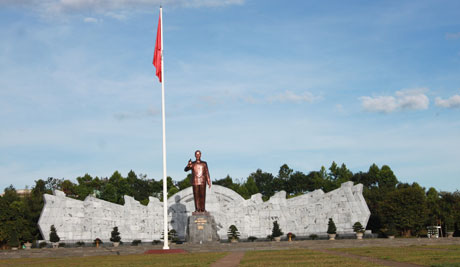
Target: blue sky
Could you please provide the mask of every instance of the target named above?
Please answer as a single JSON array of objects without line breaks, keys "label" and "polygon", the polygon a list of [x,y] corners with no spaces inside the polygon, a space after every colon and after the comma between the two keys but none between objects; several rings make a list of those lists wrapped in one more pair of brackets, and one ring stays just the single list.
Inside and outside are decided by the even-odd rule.
[{"label": "blue sky", "polygon": [[168,173],[175,181],[185,178],[183,168],[196,149],[201,149],[209,165],[212,179],[223,178],[228,174],[234,178],[244,179],[258,168],[276,174],[282,164],[287,163],[291,168],[307,173],[335,162],[344,163],[354,172],[367,170],[372,163],[389,165],[401,182],[417,182],[423,186],[452,191],[460,188],[460,2],[456,1],[340,1],[184,0],[167,1],[147,0],[118,1],[100,0],[1,0],[0,6],[0,189],[12,184],[17,188],[32,186],[37,179],[51,177],[71,179],[86,174],[105,177],[118,170],[125,176],[130,169],[158,180],[162,177],[161,86],[154,74],[152,62],[160,2],[164,8],[164,37]]}]

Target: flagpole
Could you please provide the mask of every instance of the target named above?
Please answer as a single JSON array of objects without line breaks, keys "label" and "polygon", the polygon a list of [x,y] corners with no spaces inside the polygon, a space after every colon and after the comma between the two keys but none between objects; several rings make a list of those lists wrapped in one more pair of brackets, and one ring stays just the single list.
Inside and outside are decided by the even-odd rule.
[{"label": "flagpole", "polygon": [[165,81],[164,80],[164,71],[163,48],[163,31],[162,12],[162,8],[160,5],[160,17],[161,39],[161,81],[162,91],[162,123],[163,145],[163,194],[164,216],[164,243],[163,250],[169,250],[168,241],[168,222],[167,218],[168,212],[167,214],[168,209],[167,198],[167,183],[166,160],[166,145],[165,122],[165,106],[164,85]]}]

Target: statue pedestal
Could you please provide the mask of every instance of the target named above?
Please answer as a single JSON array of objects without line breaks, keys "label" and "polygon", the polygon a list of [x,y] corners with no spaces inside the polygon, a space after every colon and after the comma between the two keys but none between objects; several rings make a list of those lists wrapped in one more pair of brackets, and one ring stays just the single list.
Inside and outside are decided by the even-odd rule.
[{"label": "statue pedestal", "polygon": [[206,243],[219,241],[219,237],[217,234],[217,227],[213,216],[208,212],[193,212],[191,216],[188,217],[187,236],[187,242],[194,243]]}]

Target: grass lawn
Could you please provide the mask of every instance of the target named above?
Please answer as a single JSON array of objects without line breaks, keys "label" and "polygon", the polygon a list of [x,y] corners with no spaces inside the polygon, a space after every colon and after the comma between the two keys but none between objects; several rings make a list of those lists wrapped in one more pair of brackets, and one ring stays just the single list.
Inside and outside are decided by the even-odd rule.
[{"label": "grass lawn", "polygon": [[405,262],[428,266],[460,266],[460,245],[448,245],[446,246],[418,246],[396,247],[371,247],[349,248],[332,249],[335,250],[345,252],[352,254],[365,256],[401,262]]},{"label": "grass lawn", "polygon": [[217,253],[204,253],[182,254],[143,255],[121,255],[80,257],[70,258],[30,258],[8,259],[0,260],[0,266],[26,266],[30,265],[37,266],[67,266],[65,267],[75,266],[154,266],[207,266],[226,255],[228,253],[222,252]]},{"label": "grass lawn", "polygon": [[294,250],[262,251],[247,251],[239,266],[378,266],[368,262],[331,255],[306,249],[298,249]]}]

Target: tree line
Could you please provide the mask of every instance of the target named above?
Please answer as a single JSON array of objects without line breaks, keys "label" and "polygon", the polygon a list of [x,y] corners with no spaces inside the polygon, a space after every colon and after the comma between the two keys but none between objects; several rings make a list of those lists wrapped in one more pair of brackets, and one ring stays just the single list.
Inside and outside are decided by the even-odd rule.
[{"label": "tree line", "polygon": [[[353,173],[344,164],[338,165],[334,161],[327,170],[323,165],[318,171],[312,171],[307,174],[300,171],[295,171],[286,164],[282,165],[276,175],[258,169],[243,180],[234,179],[228,175],[224,178],[216,180],[212,183],[232,189],[246,199],[257,193],[261,193],[263,200],[267,200],[277,192],[284,190],[289,198],[319,189],[328,192],[338,188],[344,182],[350,181],[363,184],[363,194],[371,213],[367,228],[375,233],[383,234],[390,229],[404,236],[426,235],[426,227],[432,225],[440,225],[445,230],[459,232],[460,222],[460,192],[439,192],[432,187],[427,190],[416,183],[409,184],[399,182],[390,167],[386,165],[379,167],[374,164],[369,167],[368,171]],[[43,193],[51,194],[54,189],[62,190],[68,197],[83,200],[89,195],[117,204],[124,204],[123,195],[132,196],[142,204],[147,206],[149,196],[157,197],[162,201],[162,180],[149,179],[146,175],[136,173],[131,170],[125,178],[116,170],[110,177],[100,178],[86,174],[73,180],[52,178],[37,180],[29,193],[20,196],[12,185],[7,187],[0,199],[0,246],[39,239],[43,239],[38,229],[38,220],[44,204]],[[167,177],[168,197],[190,186],[191,173],[181,181],[174,181],[171,177]]]}]

